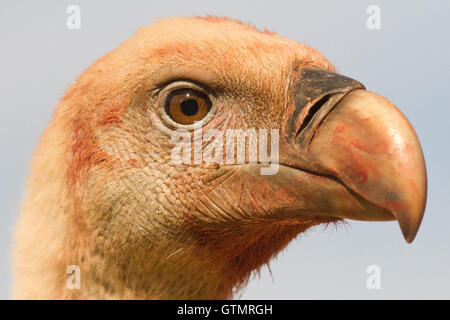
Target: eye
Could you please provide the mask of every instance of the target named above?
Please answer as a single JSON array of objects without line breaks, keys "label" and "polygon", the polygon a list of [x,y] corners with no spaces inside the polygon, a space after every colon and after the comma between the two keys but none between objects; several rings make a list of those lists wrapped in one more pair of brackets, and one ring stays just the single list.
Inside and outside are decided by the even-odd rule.
[{"label": "eye", "polygon": [[180,90],[176,90],[172,92],[167,96],[165,104],[165,111],[173,121],[183,125],[189,125],[201,120],[207,115],[211,108],[211,102],[207,95],[201,92],[191,89],[182,89]]}]

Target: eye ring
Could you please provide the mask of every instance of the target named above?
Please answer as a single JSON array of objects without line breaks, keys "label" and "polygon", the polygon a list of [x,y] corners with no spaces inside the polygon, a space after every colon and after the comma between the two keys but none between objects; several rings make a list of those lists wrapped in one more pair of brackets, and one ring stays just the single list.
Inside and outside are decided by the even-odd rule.
[{"label": "eye ring", "polygon": [[204,125],[211,120],[215,113],[215,110],[213,101],[214,97],[208,89],[198,84],[186,81],[177,81],[166,86],[159,94],[159,106],[161,115],[166,124],[173,128],[182,128],[188,130],[193,130],[196,122],[200,122]]}]

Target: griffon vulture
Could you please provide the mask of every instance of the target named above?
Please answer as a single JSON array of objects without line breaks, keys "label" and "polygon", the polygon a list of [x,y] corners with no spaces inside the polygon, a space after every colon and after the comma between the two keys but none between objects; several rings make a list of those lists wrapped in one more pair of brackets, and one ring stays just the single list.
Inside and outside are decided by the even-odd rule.
[{"label": "griffon vulture", "polygon": [[[379,221],[397,220],[407,242],[413,241],[421,222],[426,201],[426,170],[419,141],[409,122],[393,104],[379,95],[366,90],[360,82],[336,73],[332,64],[315,49],[227,18],[167,18],[143,29],[90,66],[70,87],[60,101],[50,124],[43,134],[31,162],[31,170],[15,234],[13,298],[74,299],[214,299],[231,298],[253,272],[268,262],[299,234],[318,224],[338,223],[344,219]],[[188,163],[173,161],[174,148],[199,130],[204,133],[209,129],[219,132],[236,129],[268,133],[267,155],[278,151],[277,169],[265,174],[260,170],[274,164],[258,160],[241,163],[193,161]],[[80,267],[81,289],[67,288],[68,266]],[[246,139],[245,158],[257,147]],[[200,141],[200,152],[212,143],[212,139]],[[259,155],[264,151],[258,141]],[[195,144],[195,138],[183,146]]]}]

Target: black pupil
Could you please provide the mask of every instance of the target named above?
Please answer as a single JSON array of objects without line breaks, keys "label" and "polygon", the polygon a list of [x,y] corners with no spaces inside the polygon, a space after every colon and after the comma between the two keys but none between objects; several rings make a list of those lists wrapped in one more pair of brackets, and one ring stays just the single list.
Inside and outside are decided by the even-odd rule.
[{"label": "black pupil", "polygon": [[198,111],[198,105],[196,100],[192,99],[187,99],[181,102],[181,110],[184,114],[188,116],[192,116],[196,114]]}]

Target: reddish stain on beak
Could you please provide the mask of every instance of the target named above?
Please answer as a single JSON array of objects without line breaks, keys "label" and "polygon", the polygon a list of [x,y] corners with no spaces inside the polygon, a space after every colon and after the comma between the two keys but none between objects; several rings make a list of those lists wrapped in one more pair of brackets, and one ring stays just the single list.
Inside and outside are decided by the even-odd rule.
[{"label": "reddish stain on beak", "polygon": [[[354,192],[375,205],[389,210],[394,218],[398,220],[404,236],[407,242],[412,242],[419,228],[424,213],[427,190],[427,183],[425,163],[419,141],[411,125],[401,112],[390,102],[381,96],[361,89],[357,89],[350,92],[328,113],[317,128],[314,136],[308,146],[306,153],[314,171],[326,175],[333,176]],[[353,216],[342,216],[346,218],[361,220],[384,220],[380,217],[374,216],[369,212],[361,212]]]}]

